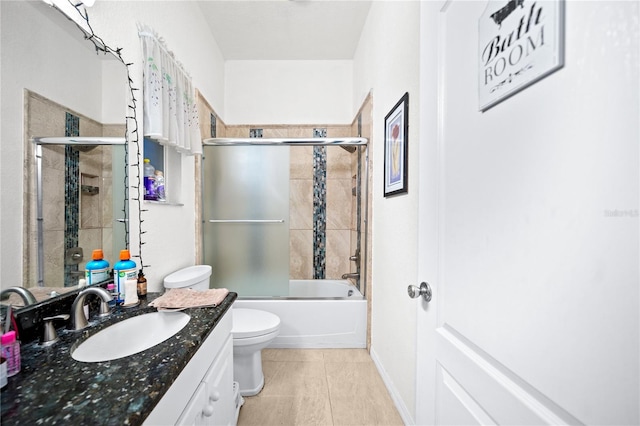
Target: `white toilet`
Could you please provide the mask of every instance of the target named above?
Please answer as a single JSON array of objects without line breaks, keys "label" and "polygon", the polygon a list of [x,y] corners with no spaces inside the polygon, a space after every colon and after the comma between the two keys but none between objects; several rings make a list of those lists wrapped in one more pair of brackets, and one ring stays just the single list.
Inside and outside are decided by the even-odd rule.
[{"label": "white toilet", "polygon": [[[276,315],[265,311],[250,309],[232,308],[233,324],[231,333],[233,340],[234,381],[238,382],[240,396],[252,396],[258,394],[264,386],[264,378],[260,351],[278,336],[280,328],[280,318]],[[211,265],[195,265],[178,270],[164,277],[164,288],[192,288],[196,290],[209,290],[212,271]]]},{"label": "white toilet", "polygon": [[262,367],[261,350],[278,336],[280,328],[280,318],[272,313],[254,309],[232,308],[233,320],[232,332],[233,342],[234,374],[234,381],[239,382],[239,391],[242,396],[252,396],[258,394],[264,386],[264,377]]}]

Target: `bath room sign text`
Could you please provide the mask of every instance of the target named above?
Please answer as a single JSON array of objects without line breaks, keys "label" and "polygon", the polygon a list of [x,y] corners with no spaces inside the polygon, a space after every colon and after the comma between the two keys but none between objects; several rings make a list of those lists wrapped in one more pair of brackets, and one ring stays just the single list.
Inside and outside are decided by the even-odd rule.
[{"label": "bath room sign text", "polygon": [[563,66],[564,24],[564,0],[489,0],[486,8],[479,21],[478,75],[479,93],[479,110],[484,111],[557,70]]}]

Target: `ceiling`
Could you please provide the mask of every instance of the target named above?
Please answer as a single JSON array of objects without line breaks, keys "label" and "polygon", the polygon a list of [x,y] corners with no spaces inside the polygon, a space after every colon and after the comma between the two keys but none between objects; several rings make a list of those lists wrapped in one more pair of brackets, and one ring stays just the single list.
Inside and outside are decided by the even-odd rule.
[{"label": "ceiling", "polygon": [[371,0],[261,0],[257,1],[239,0],[198,1],[201,9],[221,50],[225,60],[352,60],[371,4]]}]

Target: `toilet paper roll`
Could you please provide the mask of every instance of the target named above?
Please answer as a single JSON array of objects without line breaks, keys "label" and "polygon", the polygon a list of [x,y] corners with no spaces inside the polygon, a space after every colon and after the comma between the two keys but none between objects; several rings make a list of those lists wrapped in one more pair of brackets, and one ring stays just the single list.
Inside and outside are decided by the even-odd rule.
[{"label": "toilet paper roll", "polygon": [[124,304],[125,306],[137,304],[138,303],[137,288],[137,279],[125,280],[125,291]]}]

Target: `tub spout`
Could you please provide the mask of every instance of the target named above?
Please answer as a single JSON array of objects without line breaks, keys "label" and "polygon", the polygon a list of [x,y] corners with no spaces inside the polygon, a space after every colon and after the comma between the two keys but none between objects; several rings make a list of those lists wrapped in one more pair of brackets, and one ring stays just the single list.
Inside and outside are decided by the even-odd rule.
[{"label": "tub spout", "polygon": [[342,279],[358,279],[360,278],[360,274],[358,273],[346,273],[342,275]]}]

